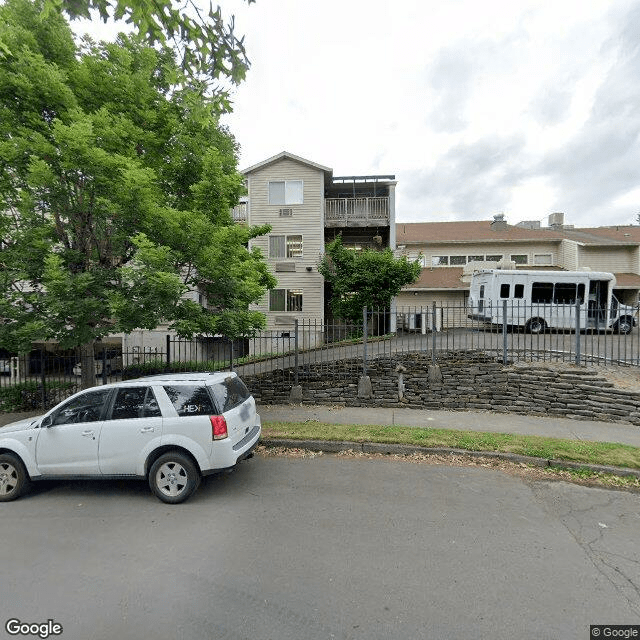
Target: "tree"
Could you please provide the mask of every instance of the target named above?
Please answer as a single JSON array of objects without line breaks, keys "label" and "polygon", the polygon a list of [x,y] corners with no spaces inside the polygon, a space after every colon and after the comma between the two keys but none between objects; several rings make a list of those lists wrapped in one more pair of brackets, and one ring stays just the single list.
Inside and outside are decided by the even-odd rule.
[{"label": "tree", "polygon": [[332,289],[330,304],[333,312],[336,316],[356,323],[361,320],[363,307],[386,309],[390,307],[392,299],[404,285],[414,282],[419,276],[421,267],[418,261],[408,261],[406,257],[395,258],[390,248],[380,251],[369,249],[358,252],[346,248],[342,245],[342,240],[339,236],[325,247],[325,253],[318,269]]},{"label": "tree", "polygon": [[[183,337],[224,332],[231,337],[264,326],[264,315],[247,309],[276,284],[258,250],[247,250],[248,241],[269,229],[234,225],[230,213],[243,190],[243,178],[237,171],[237,145],[229,133],[220,127],[212,108],[215,97],[208,96],[200,85],[176,87],[171,80],[182,73],[171,50],[146,46],[134,37],[120,36],[117,43],[87,43],[78,50],[68,25],[59,14],[43,21],[39,4],[25,0],[11,0],[0,8],[0,39],[9,45],[10,54],[0,60],[0,318],[0,344],[12,350],[27,350],[34,339],[55,339],[65,348],[81,345],[92,354],[94,340],[109,334],[141,328],[152,329],[164,320]],[[208,308],[197,302],[201,295]]]},{"label": "tree", "polygon": [[[172,46],[179,59],[186,80],[191,82],[198,81],[213,91],[218,97],[217,105],[220,110],[230,110],[227,90],[221,85],[225,79],[236,85],[243,80],[249,67],[243,37],[238,38],[235,32],[234,15],[226,22],[219,5],[214,11],[212,4],[205,14],[194,0],[188,0],[178,8],[174,7],[172,0],[44,0],[41,10],[41,17],[46,21],[65,13],[71,18],[91,18],[91,11],[97,11],[101,20],[124,20],[135,27],[138,33],[151,46]],[[10,54],[11,50],[10,44],[0,34],[0,58]],[[256,0],[246,0],[250,4]]]}]

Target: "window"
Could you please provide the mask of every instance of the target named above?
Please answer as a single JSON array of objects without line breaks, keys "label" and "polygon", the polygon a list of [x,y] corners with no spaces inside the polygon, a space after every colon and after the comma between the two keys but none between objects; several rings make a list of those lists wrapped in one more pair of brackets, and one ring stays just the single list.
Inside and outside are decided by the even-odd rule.
[{"label": "window", "polygon": [[454,255],[456,256],[450,256],[450,265],[465,265],[466,263],[466,256]]},{"label": "window", "polygon": [[532,284],[531,301],[535,304],[542,304],[551,303],[553,296],[553,290],[554,286],[553,283],[543,282],[535,282]]},{"label": "window", "polygon": [[510,284],[503,284],[505,283],[501,284],[500,293],[500,297],[503,298],[509,298],[510,296]]},{"label": "window", "polygon": [[448,256],[432,256],[431,261],[431,265],[434,266],[446,266],[449,264],[449,260]]},{"label": "window", "polygon": [[223,413],[243,403],[250,395],[249,391],[240,378],[236,377],[227,377],[223,383],[212,386],[213,393],[220,413]]},{"label": "window", "polygon": [[503,259],[503,255],[499,254],[487,254],[486,257],[486,261],[489,261],[494,262],[492,261],[498,262]]},{"label": "window", "polygon": [[512,254],[510,258],[511,260],[517,264],[528,264],[528,255],[526,254]]},{"label": "window", "polygon": [[303,258],[303,235],[271,235],[269,238],[269,258]]},{"label": "window", "polygon": [[534,254],[534,258],[533,263],[537,265],[552,265],[553,263],[552,254]]},{"label": "window", "polygon": [[483,262],[485,259],[484,255],[471,255],[467,256],[467,261],[468,263],[475,262]]},{"label": "window", "polygon": [[177,412],[179,416],[217,415],[210,396],[205,386],[183,385],[178,386],[165,386],[164,389]]},{"label": "window", "polygon": [[274,289],[269,292],[269,311],[302,311],[303,297],[303,291],[301,290]]},{"label": "window", "polygon": [[479,296],[480,298],[484,298],[485,286],[486,285],[481,285],[480,288]]},{"label": "window", "polygon": [[554,287],[554,293],[553,302],[559,304],[575,304],[577,287],[575,283],[556,283]]},{"label": "window", "polygon": [[161,417],[161,412],[152,389],[149,387],[127,387],[118,390],[114,403],[111,416],[112,420],[150,417]]},{"label": "window", "polygon": [[269,190],[269,204],[274,205],[284,205],[303,204],[303,180],[287,180],[285,181],[277,181],[269,182],[268,188]]},{"label": "window", "polygon": [[515,284],[514,287],[514,295],[513,297],[517,299],[522,299],[524,296],[524,284]]},{"label": "window", "polygon": [[52,417],[52,425],[74,424],[77,423],[100,421],[102,415],[105,403],[110,393],[109,389],[106,390],[90,391],[79,396],[71,400],[61,407]]}]

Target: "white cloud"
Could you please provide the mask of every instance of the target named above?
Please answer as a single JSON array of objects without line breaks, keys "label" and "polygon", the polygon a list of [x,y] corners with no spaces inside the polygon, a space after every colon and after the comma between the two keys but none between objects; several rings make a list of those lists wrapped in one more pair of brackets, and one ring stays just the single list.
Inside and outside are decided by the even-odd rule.
[{"label": "white cloud", "polygon": [[223,11],[236,14],[237,32],[246,34],[246,47],[253,64],[245,81],[234,94],[235,112],[224,119],[242,146],[241,166],[249,166],[285,149],[333,168],[336,174],[396,173],[398,179],[397,208],[398,220],[480,219],[505,210],[510,221],[545,218],[552,210],[565,211],[567,223],[590,225],[630,222],[640,208],[633,200],[640,175],[640,117],[636,116],[640,93],[636,82],[640,68],[637,35],[640,24],[640,11],[636,0],[519,0],[447,0],[366,0],[303,2],[296,0],[259,0],[250,6],[241,0],[223,0]]}]

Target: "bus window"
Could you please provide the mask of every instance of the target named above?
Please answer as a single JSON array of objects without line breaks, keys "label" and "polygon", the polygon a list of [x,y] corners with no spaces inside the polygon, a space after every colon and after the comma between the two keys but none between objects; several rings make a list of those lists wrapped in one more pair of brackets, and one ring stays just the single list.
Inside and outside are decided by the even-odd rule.
[{"label": "bus window", "polygon": [[509,298],[510,296],[510,285],[508,284],[501,284],[500,293],[500,298]]},{"label": "bus window", "polygon": [[576,289],[577,285],[574,283],[555,283],[553,302],[559,304],[575,304],[576,296]]},{"label": "bus window", "polygon": [[579,285],[578,283],[578,301],[582,304],[584,303],[585,297],[585,285],[584,283],[580,283]]},{"label": "bus window", "polygon": [[514,287],[514,298],[518,299],[522,299],[524,296],[524,284],[515,284]]},{"label": "bus window", "polygon": [[551,303],[553,296],[553,283],[545,282],[532,282],[531,302],[541,304]]}]

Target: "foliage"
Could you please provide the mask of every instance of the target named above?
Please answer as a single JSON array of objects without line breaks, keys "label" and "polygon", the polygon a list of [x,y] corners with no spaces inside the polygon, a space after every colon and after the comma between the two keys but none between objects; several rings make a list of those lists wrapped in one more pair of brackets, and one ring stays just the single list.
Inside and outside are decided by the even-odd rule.
[{"label": "foliage", "polygon": [[390,248],[380,251],[369,249],[358,252],[343,247],[341,236],[326,245],[325,254],[319,266],[319,270],[331,287],[331,308],[337,317],[356,322],[361,321],[363,308],[389,308],[393,297],[397,295],[403,286],[414,282],[420,274],[420,265],[418,261],[408,261],[405,257],[395,258]]},{"label": "foliage", "polygon": [[[91,12],[97,12],[103,22],[123,20],[134,27],[139,36],[152,48],[172,47],[173,53],[178,59],[183,75],[177,74],[171,78],[177,83],[182,80],[192,84],[199,83],[216,97],[215,103],[219,111],[230,111],[230,106],[226,81],[236,85],[243,80],[249,67],[243,37],[236,36],[234,15],[226,20],[219,6],[214,9],[211,4],[206,14],[197,2],[189,0],[180,6],[175,6],[171,0],[36,0],[39,12],[35,17],[40,23],[56,22],[64,13],[72,19],[79,18],[91,19]],[[15,54],[15,43],[0,32],[0,59]],[[256,0],[246,0],[249,5]]]},{"label": "foliage", "polygon": [[0,40],[7,44],[9,53],[0,59],[0,235],[0,344],[13,351],[26,350],[35,338],[58,340],[63,348],[84,345],[107,334],[153,328],[165,321],[182,336],[223,332],[230,337],[264,326],[264,316],[247,308],[275,284],[258,250],[247,250],[249,240],[269,229],[234,225],[230,213],[243,190],[243,178],[237,171],[237,146],[231,135],[219,126],[212,99],[200,85],[176,87],[174,79],[182,74],[170,50],[146,46],[135,38],[121,35],[117,43],[86,43],[78,49],[66,21],[55,11],[44,21],[39,6],[27,0],[11,0],[0,8]]},{"label": "foliage", "polygon": [[[33,381],[29,381],[9,386],[0,387],[0,411],[7,412],[27,411],[42,407],[42,388],[40,383]],[[74,393],[78,390],[74,382],[62,381],[48,381],[46,385],[46,399],[45,406],[49,408],[56,405],[65,398]]]}]

